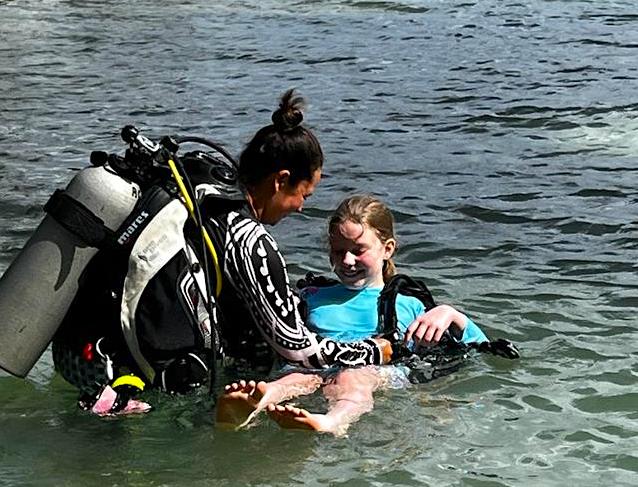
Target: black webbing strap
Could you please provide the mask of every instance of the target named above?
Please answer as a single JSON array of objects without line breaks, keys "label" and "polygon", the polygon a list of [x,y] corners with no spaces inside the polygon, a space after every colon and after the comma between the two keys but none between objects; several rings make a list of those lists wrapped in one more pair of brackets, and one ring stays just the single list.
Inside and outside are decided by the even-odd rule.
[{"label": "black webbing strap", "polygon": [[53,194],[44,207],[44,210],[58,222],[62,226],[70,232],[77,236],[89,246],[98,248],[103,246],[106,242],[110,242],[113,238],[114,232],[104,225],[104,221],[98,217],[85,206],[81,203],[66,194],[64,190],[58,189]]}]

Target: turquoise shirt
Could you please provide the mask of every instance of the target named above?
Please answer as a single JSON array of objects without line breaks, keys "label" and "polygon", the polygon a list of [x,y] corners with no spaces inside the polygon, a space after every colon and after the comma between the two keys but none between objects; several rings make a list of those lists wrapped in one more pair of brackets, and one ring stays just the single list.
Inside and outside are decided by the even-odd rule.
[{"label": "turquoise shirt", "polygon": [[[382,288],[349,289],[340,283],[329,287],[310,287],[303,289],[302,296],[307,302],[309,310],[308,326],[321,336],[339,341],[357,341],[377,335],[382,332],[378,328],[378,311],[377,302]],[[397,322],[400,331],[404,333],[417,316],[424,312],[425,308],[422,302],[416,298],[398,294],[396,300]],[[467,343],[488,341],[487,337],[478,326],[468,319],[461,341]]]}]

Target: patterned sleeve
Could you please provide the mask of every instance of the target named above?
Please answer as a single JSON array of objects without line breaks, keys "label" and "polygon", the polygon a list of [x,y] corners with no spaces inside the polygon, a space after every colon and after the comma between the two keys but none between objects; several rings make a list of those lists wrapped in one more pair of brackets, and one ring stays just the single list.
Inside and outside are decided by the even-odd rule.
[{"label": "patterned sleeve", "polygon": [[275,352],[287,361],[309,368],[323,368],[336,365],[343,366],[356,366],[382,363],[382,355],[378,346],[371,339],[350,343],[341,343],[315,335],[305,326],[298,309],[298,301],[291,289],[285,263],[274,239],[259,222],[244,217],[232,211],[228,216],[225,250],[225,274],[240,297],[246,304],[254,322]]}]

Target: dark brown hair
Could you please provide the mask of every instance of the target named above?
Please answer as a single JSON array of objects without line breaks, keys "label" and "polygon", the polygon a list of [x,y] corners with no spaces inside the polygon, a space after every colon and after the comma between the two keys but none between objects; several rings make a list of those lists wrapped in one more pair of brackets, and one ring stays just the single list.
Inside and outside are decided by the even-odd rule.
[{"label": "dark brown hair", "polygon": [[[384,244],[391,239],[397,240],[394,233],[394,219],[392,214],[388,207],[380,200],[370,195],[354,195],[343,200],[337,208],[329,221],[329,226],[328,231],[330,236],[338,231],[338,227],[347,221],[366,226],[373,230],[381,242]],[[385,263],[383,269],[383,279],[386,283],[392,276],[396,274],[396,265],[391,257]]]},{"label": "dark brown hair", "polygon": [[294,89],[290,89],[282,95],[279,107],[271,116],[272,124],[262,128],[256,133],[240,155],[239,166],[239,177],[243,184],[249,187],[259,183],[271,174],[285,169],[290,171],[290,183],[294,185],[303,180],[311,181],[315,171],[322,167],[324,158],[320,144],[313,132],[302,125],[305,102],[303,97],[296,95]]}]

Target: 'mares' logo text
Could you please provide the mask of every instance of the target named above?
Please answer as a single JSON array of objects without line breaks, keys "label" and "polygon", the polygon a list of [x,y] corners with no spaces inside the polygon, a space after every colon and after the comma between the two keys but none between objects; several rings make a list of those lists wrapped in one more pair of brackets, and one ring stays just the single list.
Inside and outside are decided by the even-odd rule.
[{"label": "'mares' logo text", "polygon": [[145,211],[142,211],[139,215],[127,228],[117,240],[118,244],[124,245],[136,231],[144,221],[148,218],[149,214]]}]

